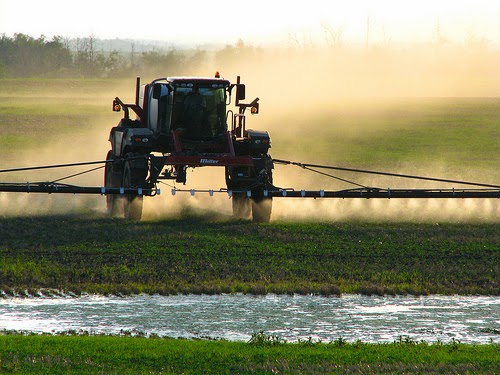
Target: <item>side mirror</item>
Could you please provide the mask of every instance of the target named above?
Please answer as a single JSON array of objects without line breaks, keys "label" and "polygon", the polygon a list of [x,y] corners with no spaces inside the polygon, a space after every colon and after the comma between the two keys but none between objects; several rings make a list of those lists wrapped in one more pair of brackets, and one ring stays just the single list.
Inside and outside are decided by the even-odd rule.
[{"label": "side mirror", "polygon": [[245,85],[243,84],[238,84],[236,85],[237,89],[236,97],[237,101],[244,100],[245,98]]},{"label": "side mirror", "polygon": [[155,83],[153,86],[153,99],[160,99],[162,90],[162,84],[158,83]]}]

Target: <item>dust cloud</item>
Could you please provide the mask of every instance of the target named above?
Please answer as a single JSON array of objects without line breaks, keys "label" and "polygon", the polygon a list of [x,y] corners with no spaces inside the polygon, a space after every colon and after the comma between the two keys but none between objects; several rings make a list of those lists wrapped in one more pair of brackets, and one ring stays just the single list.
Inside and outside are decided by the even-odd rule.
[{"label": "dust cloud", "polygon": [[[431,102],[449,98],[451,115],[455,98],[490,98],[497,101],[500,96],[500,50],[478,46],[437,46],[429,44],[403,47],[341,48],[264,49],[257,55],[234,62],[219,63],[214,69],[233,82],[239,74],[246,85],[247,102],[260,97],[260,115],[247,117],[247,128],[269,130],[273,143],[271,154],[274,158],[321,164],[371,169],[401,173],[456,179],[474,179],[480,182],[498,184],[500,179],[498,170],[500,149],[490,150],[496,157],[476,168],[450,161],[447,153],[441,158],[436,154],[431,160],[401,161],[396,154],[390,166],[383,159],[379,162],[369,155],[364,160],[359,150],[376,146],[377,137],[395,123],[386,120],[395,117],[404,122],[404,115],[410,106],[417,113],[413,99],[417,98]],[[272,220],[324,220],[333,221],[353,219],[375,220],[462,221],[498,221],[500,217],[499,199],[477,199],[451,200],[445,199],[363,200],[274,198]],[[67,126],[85,128],[72,134],[68,132],[33,153],[24,153],[16,165],[37,165],[94,160],[103,160],[109,148],[108,136],[110,128],[119,122],[120,115],[111,112],[110,103],[116,95],[127,101],[133,101],[135,77],[125,81],[100,84],[96,93],[80,92],[81,100],[89,107],[83,121],[72,120]],[[162,194],[157,197],[144,199],[144,219],[151,220],[181,215],[187,212],[220,212],[223,217],[231,215],[231,202],[226,194],[184,193],[171,194],[172,185],[168,182],[159,184]],[[0,194],[3,216],[15,207],[18,214],[59,211],[87,211],[104,214],[104,197],[40,197]],[[324,190],[352,188],[352,185],[291,166],[275,165],[274,185],[285,188]],[[223,168],[200,168],[188,171],[188,184],[176,188],[217,190],[225,187]],[[444,185],[434,185],[430,182],[382,180],[371,176],[337,175],[367,186],[387,188],[451,187]],[[75,185],[102,186],[103,169],[66,181]],[[48,171],[22,177],[26,180],[55,180],[62,172]],[[185,75],[211,76],[213,72],[188,71]],[[425,123],[428,115],[422,114],[413,118]],[[499,109],[493,116],[497,124],[500,119]],[[417,140],[408,148],[416,148]],[[498,128],[492,136],[499,137]],[[145,77],[148,72],[136,72]],[[402,130],[396,126],[395,132]]]},{"label": "dust cloud", "polygon": [[[438,119],[448,127],[458,109],[469,104],[462,98],[491,98],[493,102],[492,123],[500,121],[500,72],[497,68],[500,64],[500,51],[476,46],[438,46],[430,44],[395,48],[375,47],[368,49],[349,48],[286,50],[269,51],[250,63],[218,68],[227,76],[241,75],[247,86],[247,97],[249,101],[258,96],[261,104],[259,116],[248,118],[250,128],[269,130],[273,143],[271,153],[274,158],[309,163],[386,171],[396,173],[499,184],[500,145],[492,141],[484,161],[477,159],[477,164],[460,162],[471,159],[470,150],[452,151],[453,141],[449,141],[442,154],[428,145],[418,152],[419,144],[427,142],[416,139],[407,145],[399,146],[404,151],[405,146],[420,157],[414,161],[410,156],[403,159],[396,152],[389,165],[386,159],[362,153],[368,148],[377,148],[384,154],[396,147],[386,139],[399,132],[407,132],[412,127],[405,121],[417,121],[416,126],[432,126]],[[498,221],[500,217],[499,199],[466,199],[462,200],[442,199],[394,199],[388,200],[275,198],[273,205],[273,220],[335,220],[358,219],[368,220],[469,221]],[[332,190],[352,188],[356,186],[291,166],[275,166],[274,179],[275,186],[297,189]],[[387,179],[375,176],[322,171],[367,186],[386,188],[447,188],[464,186],[413,180]],[[439,106],[449,107],[449,117],[433,117]],[[500,137],[498,126],[492,125],[492,139]],[[478,114],[479,122],[485,117]]]},{"label": "dust cloud", "polygon": [[[274,158],[303,162],[383,171],[432,177],[500,184],[499,163],[500,145],[492,143],[491,150],[475,150],[473,156],[464,151],[453,161],[448,155],[456,152],[449,149],[441,156],[431,149],[432,159],[422,151],[417,161],[399,160],[397,154],[389,165],[383,160],[363,159],[356,151],[377,146],[381,134],[408,130],[394,125],[398,121],[404,124],[405,118],[411,112],[410,120],[426,125],[427,117],[430,125],[437,120],[425,110],[432,112],[448,98],[451,117],[462,104],[460,98],[496,98],[500,97],[500,51],[476,46],[452,46],[416,45],[401,49],[378,47],[367,49],[304,49],[300,51],[272,51],[249,64],[227,68],[231,76],[241,75],[247,86],[247,100],[259,96],[261,105],[259,117],[249,117],[249,127],[268,130],[274,143],[270,153]],[[273,205],[273,220],[335,220],[358,219],[370,220],[467,221],[500,221],[500,205],[498,199],[412,199],[392,200],[275,198]],[[277,165],[274,172],[274,185],[285,188],[334,190],[352,188],[356,186],[294,167]],[[327,173],[367,186],[399,188],[447,188],[464,186],[413,180],[385,179],[378,176],[356,175],[321,170]],[[486,163],[464,165],[466,161],[486,151],[491,159]],[[493,126],[491,137],[500,137],[500,128]],[[493,115],[497,125],[500,118],[499,105]],[[420,115],[415,103],[424,103]],[[390,145],[380,149],[384,154]],[[450,120],[443,118],[443,123],[449,124]],[[463,145],[455,144],[457,150]]]},{"label": "dust cloud", "polygon": [[[111,100],[127,87],[133,92],[134,82],[125,84],[120,81],[61,79],[34,81],[28,79],[24,81],[18,79],[10,92],[0,91],[0,97],[13,101],[20,107],[26,106],[26,113],[13,120],[11,115],[2,120],[2,128],[11,130],[15,127],[31,147],[20,147],[14,152],[6,153],[1,166],[5,169],[75,163],[90,161],[104,160],[109,149],[108,135],[111,127],[117,124],[119,116],[111,112]],[[104,198],[100,196],[33,193],[0,193],[0,216],[60,214],[101,214],[105,213]],[[36,170],[0,174],[0,182],[43,182],[58,181],[69,184],[87,186],[103,186],[104,168],[80,175],[84,171],[99,167],[98,164],[88,166]]]}]

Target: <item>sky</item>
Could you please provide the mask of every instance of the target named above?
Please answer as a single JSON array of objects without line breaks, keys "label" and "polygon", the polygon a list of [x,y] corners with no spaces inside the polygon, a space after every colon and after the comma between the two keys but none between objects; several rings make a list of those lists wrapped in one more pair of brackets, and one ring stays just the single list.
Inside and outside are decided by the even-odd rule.
[{"label": "sky", "polygon": [[63,0],[0,0],[0,34],[12,36],[16,33],[23,33],[35,37],[43,35],[50,39],[55,35],[66,37],[85,37],[92,36],[103,39],[123,38],[141,40],[154,40],[179,44],[202,45],[212,43],[232,44],[241,39],[248,43],[261,45],[284,42],[288,40],[321,42],[325,40],[325,30],[342,31],[342,41],[348,43],[365,43],[368,29],[368,38],[374,42],[432,42],[438,28],[443,36],[451,41],[460,42],[472,37],[485,39],[496,44],[500,42],[500,0],[310,0],[306,1],[260,0],[245,1],[233,0],[195,0],[187,1],[151,0],[140,2],[136,0],[104,1],[89,0],[78,2]]}]

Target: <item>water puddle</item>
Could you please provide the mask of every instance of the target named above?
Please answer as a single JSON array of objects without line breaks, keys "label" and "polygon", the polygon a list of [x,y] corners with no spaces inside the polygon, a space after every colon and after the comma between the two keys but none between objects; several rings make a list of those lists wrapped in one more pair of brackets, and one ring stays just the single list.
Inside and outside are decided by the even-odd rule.
[{"label": "water puddle", "polygon": [[87,296],[76,298],[15,298],[11,297],[0,299],[0,329],[37,332],[87,331],[93,333],[118,334],[124,331],[172,337],[193,338],[215,338],[236,341],[248,341],[253,333],[263,331],[267,334],[275,335],[290,342],[310,339],[328,342],[341,337],[350,342],[358,340],[365,342],[392,342],[401,336],[429,342],[459,340],[464,343],[500,343],[500,297],[466,296],[383,297],[352,295],[344,295],[340,298],[315,296],[281,295],[254,296],[237,294],[212,296],[200,295],[156,296],[141,295],[123,298],[119,297]]}]

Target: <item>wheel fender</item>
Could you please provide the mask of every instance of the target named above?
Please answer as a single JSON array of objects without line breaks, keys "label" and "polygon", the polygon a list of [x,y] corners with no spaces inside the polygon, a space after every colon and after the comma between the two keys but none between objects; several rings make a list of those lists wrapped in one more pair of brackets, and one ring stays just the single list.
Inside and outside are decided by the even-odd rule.
[{"label": "wheel fender", "polygon": [[111,142],[112,155],[114,156],[118,156],[122,155],[123,145],[123,129],[119,127],[113,127],[110,132],[109,138],[110,144]]}]

